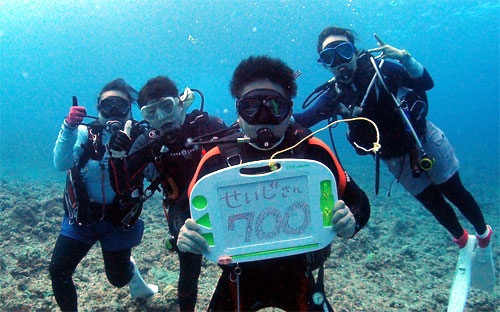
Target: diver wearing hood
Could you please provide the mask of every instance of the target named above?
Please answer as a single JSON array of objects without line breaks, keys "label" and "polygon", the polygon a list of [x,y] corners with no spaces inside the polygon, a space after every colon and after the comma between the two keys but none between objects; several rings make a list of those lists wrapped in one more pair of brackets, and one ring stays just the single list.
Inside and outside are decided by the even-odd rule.
[{"label": "diver wearing hood", "polygon": [[[366,117],[375,122],[380,130],[381,157],[400,184],[428,209],[435,217],[452,235],[459,248],[465,247],[468,240],[468,233],[461,225],[453,209],[445,198],[457,206],[462,214],[471,222],[475,229],[482,248],[486,248],[490,241],[492,230],[486,224],[480,208],[474,198],[464,187],[458,173],[459,165],[453,149],[443,132],[432,123],[425,119],[427,112],[427,100],[425,92],[433,87],[433,81],[426,69],[405,50],[400,50],[384,43],[375,35],[379,47],[365,52],[357,51],[354,45],[355,38],[351,30],[332,26],[326,28],[319,34],[317,49],[319,56],[318,62],[322,63],[335,77],[335,81],[327,85],[327,90],[310,109],[302,113],[294,115],[295,121],[307,127],[311,127],[321,121],[341,114],[343,118]],[[349,122],[348,139],[360,155],[368,154],[354,145],[369,146],[374,140],[375,134],[371,125],[362,121]],[[415,131],[415,136],[408,130],[408,126],[395,104],[398,93],[406,89],[411,89],[399,103],[413,102],[408,113],[408,119]],[[434,159],[429,167],[415,166],[412,159],[422,157],[424,149],[429,159]],[[420,151],[414,149],[417,136],[423,147]],[[379,56],[373,58],[370,53],[381,52]],[[383,80],[378,76],[375,65]]]},{"label": "diver wearing hood", "polygon": [[[130,194],[137,190],[141,195],[144,178],[152,182],[153,190],[160,185],[164,194],[163,204],[172,238],[166,240],[167,249],[175,249],[178,232],[186,219],[190,216],[187,190],[198,163],[202,157],[205,147],[189,144],[193,139],[217,131],[227,129],[225,123],[219,118],[212,116],[205,112],[195,109],[188,113],[188,110],[195,99],[193,92],[187,87],[180,96],[175,82],[165,76],[159,76],[149,80],[139,92],[138,102],[143,118],[151,127],[150,132],[141,136],[133,144],[127,157],[113,157],[110,161],[110,173],[115,179],[114,189],[120,194]],[[197,297],[197,291],[198,279],[201,268],[202,257],[196,254],[180,252],[176,250],[179,257],[180,269],[178,285],[178,299],[180,311],[194,311]],[[111,138],[111,141],[119,141],[125,134],[121,132]],[[206,140],[219,139],[216,135]]]},{"label": "diver wearing hood", "polygon": [[[307,136],[310,131],[290,122],[293,104],[292,99],[297,89],[292,70],[280,60],[264,56],[254,56],[242,61],[235,70],[231,84],[231,93],[236,99],[238,119],[242,132],[231,135],[234,143],[223,143],[210,150],[202,159],[190,186],[190,191],[195,183],[205,175],[226,167],[256,160],[269,159],[273,153],[294,145]],[[238,267],[222,265],[223,271],[209,305],[208,311],[255,311],[267,307],[276,307],[288,311],[332,311],[327,300],[314,300],[313,294],[325,299],[320,282],[316,283],[311,270],[320,269],[330,252],[329,246],[316,252],[267,260],[239,263]],[[316,160],[324,164],[330,169],[338,183],[337,192],[341,200],[335,202],[333,222],[337,235],[346,238],[352,237],[367,223],[370,212],[369,202],[365,194],[345,172],[327,146],[317,138],[312,137],[291,150],[280,154],[277,158],[292,158]],[[201,253],[208,248],[208,243],[199,233],[199,227],[193,219],[188,219],[181,229],[178,240],[178,249],[187,252]],[[238,284],[234,278],[237,269],[242,269]],[[236,140],[244,137],[248,140]]]}]

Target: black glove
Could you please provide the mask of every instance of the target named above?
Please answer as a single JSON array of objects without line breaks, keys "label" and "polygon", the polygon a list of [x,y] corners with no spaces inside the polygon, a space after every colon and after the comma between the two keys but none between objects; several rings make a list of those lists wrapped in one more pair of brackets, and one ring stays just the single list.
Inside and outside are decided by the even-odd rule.
[{"label": "black glove", "polygon": [[108,146],[108,151],[111,157],[115,158],[119,158],[123,157],[127,154],[130,149],[132,144],[132,140],[129,138],[127,134],[122,131],[118,131],[112,135],[109,141]]}]

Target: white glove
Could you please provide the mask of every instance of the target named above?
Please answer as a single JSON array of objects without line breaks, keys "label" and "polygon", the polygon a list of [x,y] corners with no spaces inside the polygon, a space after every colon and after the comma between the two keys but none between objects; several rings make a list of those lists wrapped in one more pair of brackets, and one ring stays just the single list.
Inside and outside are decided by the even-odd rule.
[{"label": "white glove", "polygon": [[344,238],[348,238],[352,237],[355,233],[355,223],[356,225],[355,219],[352,213],[342,200],[340,200],[335,203],[333,210],[332,224],[336,234]]},{"label": "white glove", "polygon": [[189,252],[193,253],[200,254],[208,250],[209,244],[205,239],[200,233],[200,228],[194,220],[190,218],[186,220],[184,225],[181,227],[178,238],[177,242],[177,246],[180,251],[185,252]]}]

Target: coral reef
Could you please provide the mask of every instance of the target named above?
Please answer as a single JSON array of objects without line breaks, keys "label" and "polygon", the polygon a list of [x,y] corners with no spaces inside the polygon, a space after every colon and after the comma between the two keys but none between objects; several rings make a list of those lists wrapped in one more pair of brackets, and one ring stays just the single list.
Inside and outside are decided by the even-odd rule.
[{"label": "coral reef", "polygon": [[[369,224],[353,240],[336,239],[333,243],[331,255],[325,265],[325,284],[329,301],[337,312],[360,311],[445,311],[458,255],[458,250],[449,235],[423,207],[400,187],[394,187],[391,196],[371,196],[371,186],[364,187],[370,195],[372,214]],[[48,267],[53,247],[57,237],[63,212],[62,201],[63,184],[50,182],[13,182],[4,178],[0,180],[0,245],[2,252],[0,258],[0,311],[58,311],[51,289]],[[159,285],[161,293],[145,301],[131,301],[127,287],[118,290],[109,284],[104,273],[102,255],[98,246],[94,246],[78,267],[73,277],[77,288],[80,309],[92,311],[168,311],[176,309],[176,290],[178,267],[177,255],[164,247],[164,241],[167,236],[167,225],[158,195],[147,202],[143,214],[146,227],[142,244],[133,250],[133,255],[146,282]],[[220,271],[215,264],[204,261],[199,284],[198,310],[206,310]],[[487,220],[495,223],[500,219],[498,205],[498,191],[494,184],[474,189]],[[495,311],[500,304],[498,285],[494,294],[472,289],[466,310],[479,312]],[[500,248],[494,247],[497,270],[499,270]],[[370,176],[364,178],[361,168],[356,179],[372,181]],[[391,177],[383,176],[382,185],[389,185]],[[494,237],[497,242],[500,229],[498,227]],[[461,223],[471,228],[461,216]]]}]

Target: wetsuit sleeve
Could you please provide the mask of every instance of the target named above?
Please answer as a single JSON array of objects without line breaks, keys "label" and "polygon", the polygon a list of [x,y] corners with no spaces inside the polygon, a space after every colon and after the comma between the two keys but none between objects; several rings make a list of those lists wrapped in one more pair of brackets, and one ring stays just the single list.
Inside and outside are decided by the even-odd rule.
[{"label": "wetsuit sleeve", "polygon": [[148,144],[150,142],[146,135],[141,135],[133,144],[129,153],[126,158],[127,169],[129,172],[129,178],[133,178],[137,175],[142,174],[148,181],[152,181],[158,176],[158,172],[155,167],[154,162],[153,154],[152,150],[155,146]]},{"label": "wetsuit sleeve", "polygon": [[335,91],[332,90],[323,94],[313,103],[312,107],[301,113],[297,113],[293,114],[293,118],[295,122],[303,126],[303,127],[310,128],[318,123],[331,117],[335,117],[337,113],[337,97]]},{"label": "wetsuit sleeve", "polygon": [[136,189],[142,189],[145,172],[146,172],[150,175],[152,180],[156,173],[156,171],[152,163],[153,160],[150,148],[147,144],[148,140],[146,136],[141,134],[133,144],[128,155],[122,158],[110,158],[109,163],[109,171],[112,185],[114,190],[119,194],[126,194]]},{"label": "wetsuit sleeve", "polygon": [[65,171],[73,167],[77,162],[83,151],[80,144],[84,143],[87,138],[87,128],[84,126],[80,126],[77,128],[72,128],[67,125],[65,121],[64,121],[55,144],[53,152],[53,159],[55,168],[60,171]]},{"label": "wetsuit sleeve", "polygon": [[382,67],[382,72],[388,77],[389,83],[396,84],[398,85],[394,87],[406,87],[415,90],[422,91],[426,91],[432,89],[433,85],[433,81],[427,70],[424,67],[423,73],[420,77],[416,78],[412,78],[405,68],[401,64],[390,61],[386,61]]},{"label": "wetsuit sleeve", "polygon": [[344,170],[330,149],[325,145],[327,144],[316,138],[314,138],[309,141],[309,150],[308,152],[309,158],[320,162],[326,165],[333,173],[337,182],[337,190],[339,199],[343,200],[353,214],[356,222],[355,229],[355,234],[366,225],[369,219],[371,210],[369,200],[365,193]]},{"label": "wetsuit sleeve", "polygon": [[370,217],[371,210],[369,200],[366,194],[355,182],[352,178],[345,173],[347,181],[345,190],[343,195],[341,198],[346,204],[350,210],[353,214],[356,221],[355,230],[355,234],[362,228],[366,225]]}]

